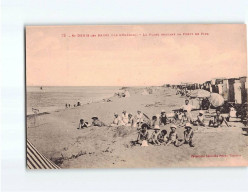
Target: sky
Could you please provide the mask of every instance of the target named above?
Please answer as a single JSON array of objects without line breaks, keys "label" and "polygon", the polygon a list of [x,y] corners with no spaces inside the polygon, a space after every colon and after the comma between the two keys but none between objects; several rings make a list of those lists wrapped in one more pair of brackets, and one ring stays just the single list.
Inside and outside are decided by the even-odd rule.
[{"label": "sky", "polygon": [[[247,75],[246,27],[244,24],[191,24],[178,25],[111,25],[59,26],[26,26],[26,76],[27,86],[150,86],[152,85],[157,86],[165,84],[178,84],[182,82],[187,82],[202,83],[213,78],[225,77],[228,78],[238,77]],[[129,34],[136,36],[119,36],[123,34],[125,35]],[[87,34],[91,37],[82,37]]]}]

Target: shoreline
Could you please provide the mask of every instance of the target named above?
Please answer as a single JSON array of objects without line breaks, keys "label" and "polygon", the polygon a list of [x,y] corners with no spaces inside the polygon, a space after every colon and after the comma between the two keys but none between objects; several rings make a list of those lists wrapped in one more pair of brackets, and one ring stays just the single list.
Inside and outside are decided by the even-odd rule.
[{"label": "shoreline", "polygon": [[[109,96],[104,98],[100,98],[100,99],[94,101],[94,99],[92,102],[90,99],[87,103],[83,103],[79,106],[72,107],[68,108],[63,108],[59,109],[57,108],[53,110],[50,111],[46,110],[37,114],[33,114],[29,113],[28,115],[27,111],[27,109],[25,114],[27,118],[31,118],[36,116],[40,116],[46,114],[51,114],[56,112],[60,112],[61,111],[70,109],[79,107],[85,105],[91,104],[94,103],[98,103],[104,101],[105,99],[109,99],[115,97],[115,96],[116,93],[124,90],[125,89],[121,89],[125,87],[120,87],[119,89],[114,92],[114,94],[112,94]],[[26,99],[26,105],[27,103],[28,99],[27,101]],[[37,87],[35,86],[30,86],[33,87]],[[61,87],[63,87],[62,85]],[[31,91],[30,93],[32,93]]]}]

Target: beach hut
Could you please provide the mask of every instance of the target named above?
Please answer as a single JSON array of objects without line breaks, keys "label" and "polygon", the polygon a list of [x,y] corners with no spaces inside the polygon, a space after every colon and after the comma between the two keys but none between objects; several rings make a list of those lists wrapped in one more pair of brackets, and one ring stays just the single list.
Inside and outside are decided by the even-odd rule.
[{"label": "beach hut", "polygon": [[234,91],[235,103],[237,104],[241,104],[242,102],[241,88],[241,84],[240,80],[235,80],[234,85]]},{"label": "beach hut", "polygon": [[228,79],[228,90],[229,88],[228,93],[228,101],[231,102],[235,102],[235,98],[234,85],[236,79],[235,78],[232,78]]},{"label": "beach hut", "polygon": [[223,96],[223,79],[225,78],[216,78],[216,82],[215,80],[216,85],[215,83],[217,90],[216,88],[216,93],[218,93]]},{"label": "beach hut", "polygon": [[212,92],[212,88],[211,81],[207,81],[205,82],[206,86],[206,90],[210,92]]},{"label": "beach hut", "polygon": [[224,100],[228,100],[229,87],[228,83],[228,79],[223,79],[222,89],[222,93]]},{"label": "beach hut", "polygon": [[245,77],[240,77],[241,89],[242,104],[243,103],[247,103],[247,77],[243,76]]},{"label": "beach hut", "polygon": [[30,169],[60,169],[60,167],[59,167],[39,152],[38,151],[32,143],[27,139],[26,148],[26,158],[27,168]]}]

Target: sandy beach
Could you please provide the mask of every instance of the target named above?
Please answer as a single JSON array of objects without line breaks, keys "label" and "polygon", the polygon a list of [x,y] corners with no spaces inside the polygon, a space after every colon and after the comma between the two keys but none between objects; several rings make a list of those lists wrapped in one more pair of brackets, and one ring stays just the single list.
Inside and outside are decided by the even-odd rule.
[{"label": "sandy beach", "polygon": [[[189,147],[189,145],[183,145],[177,148],[173,145],[165,146],[158,146],[150,145],[147,147],[135,146],[131,146],[130,141],[137,140],[137,129],[129,127],[91,127],[83,129],[78,129],[79,120],[82,118],[91,123],[91,117],[96,116],[106,124],[110,124],[113,120],[113,113],[116,112],[120,114],[124,110],[135,115],[138,109],[151,118],[152,116],[160,113],[163,108],[168,113],[184,104],[185,97],[177,96],[175,89],[160,87],[153,87],[153,93],[148,95],[142,95],[143,88],[127,88],[131,96],[127,98],[111,97],[109,102],[105,101],[101,101],[83,105],[78,107],[56,111],[41,115],[36,117],[27,117],[27,137],[36,147],[39,151],[62,168],[148,168],[171,167],[192,167],[225,166],[248,166],[248,138],[242,130],[243,124],[239,122],[230,122],[231,127],[212,128],[208,127],[200,127],[194,126],[195,136],[195,147]],[[179,138],[183,138],[184,127],[177,128]],[[170,131],[170,124],[160,128]],[[192,115],[195,117],[199,111],[195,110]],[[210,113],[215,110],[210,110]]]}]

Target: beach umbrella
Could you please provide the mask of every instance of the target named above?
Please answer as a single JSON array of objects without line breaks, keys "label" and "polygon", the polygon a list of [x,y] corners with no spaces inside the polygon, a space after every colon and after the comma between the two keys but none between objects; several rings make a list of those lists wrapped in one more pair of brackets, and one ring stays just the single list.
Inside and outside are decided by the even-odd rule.
[{"label": "beach umbrella", "polygon": [[210,92],[206,90],[200,89],[196,89],[198,90],[194,90],[190,93],[190,97],[195,98],[203,98],[210,97]]},{"label": "beach umbrella", "polygon": [[217,107],[222,106],[224,103],[224,99],[220,94],[216,93],[211,93],[211,95],[209,99],[209,100],[212,105],[212,106]]}]

